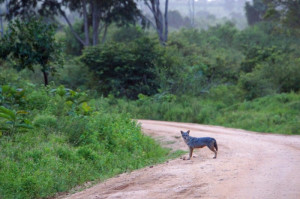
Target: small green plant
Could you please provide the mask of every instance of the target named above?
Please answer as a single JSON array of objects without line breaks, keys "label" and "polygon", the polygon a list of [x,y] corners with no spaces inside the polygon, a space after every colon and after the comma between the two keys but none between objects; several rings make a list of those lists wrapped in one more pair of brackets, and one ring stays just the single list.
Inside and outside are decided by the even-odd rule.
[{"label": "small green plant", "polygon": [[84,92],[77,92],[71,89],[67,88],[66,88],[62,85],[59,86],[59,87],[50,91],[51,93],[55,93],[56,95],[60,96],[60,98],[64,100],[66,104],[69,108],[69,114],[81,114],[86,115],[92,112],[92,107],[88,105],[87,100],[88,102],[88,95]]},{"label": "small green plant", "polygon": [[17,131],[23,131],[27,129],[31,129],[33,128],[28,120],[24,119],[21,119],[23,118],[19,116],[28,113],[25,111],[18,111],[16,112],[12,110],[10,110],[2,106],[0,106],[0,119],[4,120],[3,126],[0,127],[0,131],[1,129],[4,133],[5,134],[9,135],[13,134]]},{"label": "small green plant", "polygon": [[0,105],[12,106],[15,105],[21,105],[25,103],[25,89],[21,88],[17,88],[9,85],[0,85]]}]

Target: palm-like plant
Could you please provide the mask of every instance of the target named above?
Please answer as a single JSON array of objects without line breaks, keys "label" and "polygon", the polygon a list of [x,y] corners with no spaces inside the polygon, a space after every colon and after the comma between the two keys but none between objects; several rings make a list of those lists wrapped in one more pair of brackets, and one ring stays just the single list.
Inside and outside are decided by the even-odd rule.
[{"label": "palm-like plant", "polygon": [[33,128],[28,120],[24,119],[21,118],[20,115],[25,114],[27,114],[27,112],[22,110],[23,111],[18,111],[16,112],[12,110],[8,109],[3,106],[0,106],[0,121],[2,120],[4,122],[0,122],[0,132],[1,131],[5,132],[5,134],[10,135],[14,134],[17,131],[22,131]]}]

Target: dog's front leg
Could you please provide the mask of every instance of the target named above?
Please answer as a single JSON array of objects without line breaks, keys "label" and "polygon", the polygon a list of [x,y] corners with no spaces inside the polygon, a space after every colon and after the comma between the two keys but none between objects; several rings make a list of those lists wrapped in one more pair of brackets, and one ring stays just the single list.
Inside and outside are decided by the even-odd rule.
[{"label": "dog's front leg", "polygon": [[189,147],[189,158],[186,160],[190,160],[192,156],[193,150],[195,148]]}]

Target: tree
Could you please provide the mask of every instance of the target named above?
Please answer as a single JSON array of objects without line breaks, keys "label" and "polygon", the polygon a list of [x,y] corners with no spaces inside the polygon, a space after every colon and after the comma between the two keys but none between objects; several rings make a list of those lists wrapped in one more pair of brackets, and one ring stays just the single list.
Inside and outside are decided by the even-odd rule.
[{"label": "tree", "polygon": [[[91,1],[83,0],[11,0],[9,3],[9,8],[10,14],[6,17],[11,18],[17,16],[28,17],[39,14],[43,16],[55,16],[59,15],[63,17],[69,26],[72,33],[76,38],[83,46],[94,45],[99,44],[99,38],[98,40],[99,32],[104,31],[102,41],[105,41],[106,33],[108,26],[113,22],[117,23],[117,25],[123,25],[128,23],[135,22],[140,13],[134,0],[89,0]],[[74,31],[73,27],[65,12],[66,9],[73,11],[79,12],[82,17],[83,17],[85,38],[83,39]],[[92,30],[92,40],[91,42],[89,36],[90,34],[90,30]]]},{"label": "tree", "polygon": [[95,77],[99,82],[98,89],[105,95],[112,94],[118,97],[122,97],[124,96],[131,99],[136,99],[139,94],[152,95],[156,93],[159,86],[157,79],[156,66],[155,64],[157,59],[161,56],[160,52],[157,48],[157,44],[147,37],[142,37],[131,42],[123,43],[112,43],[110,42],[103,45],[99,45],[85,48],[80,59],[85,65],[95,72]]},{"label": "tree", "polygon": [[0,7],[0,34],[1,32],[0,36],[3,37],[4,31],[3,25],[2,12],[2,11]]},{"label": "tree", "polygon": [[159,36],[159,40],[162,45],[165,45],[168,39],[168,0],[165,0],[165,12],[163,17],[163,15],[160,8],[160,0],[144,0],[145,2],[145,3],[152,13],[154,18],[155,24],[152,22],[153,27],[155,27],[158,35]]},{"label": "tree", "polygon": [[[134,23],[140,15],[140,13],[134,0],[103,0],[101,1],[97,0],[89,1],[83,0],[79,1],[69,0],[64,0],[63,2],[65,6],[69,8],[73,11],[77,11],[83,16],[85,37],[85,42],[81,42],[86,46],[91,44],[95,45],[99,43],[98,38],[100,32],[103,31],[102,44],[105,40],[107,31],[109,25],[113,22],[120,26],[125,25],[129,23]],[[89,41],[89,30],[92,29],[92,42]],[[63,15],[66,20],[67,20],[67,16]]]},{"label": "tree", "polygon": [[268,7],[265,18],[267,19],[279,21],[281,22],[281,24],[285,25],[291,28],[295,28],[299,29],[300,27],[300,0],[289,0],[291,1],[283,0],[264,0],[264,1],[268,6]]},{"label": "tree", "polygon": [[246,14],[247,20],[249,25],[254,25],[254,24],[263,20],[263,17],[267,9],[267,7],[263,0],[253,0],[252,6],[249,2],[246,2],[245,7]]},{"label": "tree", "polygon": [[14,21],[9,24],[9,32],[7,32],[1,40],[0,53],[0,57],[4,59],[13,59],[14,66],[19,70],[27,68],[34,71],[33,65],[39,65],[44,77],[44,82],[45,86],[48,85],[48,77],[49,73],[55,73],[56,71],[55,64],[61,65],[62,63],[60,56],[61,49],[59,44],[55,40],[55,26],[51,24],[46,24],[40,19],[34,18],[22,22],[18,19]]},{"label": "tree", "polygon": [[[0,34],[1,32],[0,36],[3,37],[4,33],[3,18],[7,13],[8,11],[8,5],[7,0],[0,0]],[[3,11],[3,4],[2,6],[3,2],[5,4],[6,12]]]}]

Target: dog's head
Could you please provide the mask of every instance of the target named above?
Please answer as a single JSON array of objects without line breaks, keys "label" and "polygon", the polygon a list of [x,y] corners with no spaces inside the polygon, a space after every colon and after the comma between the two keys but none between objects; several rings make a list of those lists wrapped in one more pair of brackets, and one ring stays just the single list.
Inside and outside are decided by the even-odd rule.
[{"label": "dog's head", "polygon": [[186,132],[181,131],[182,138],[186,141],[190,138],[189,137],[190,130],[189,130]]}]

